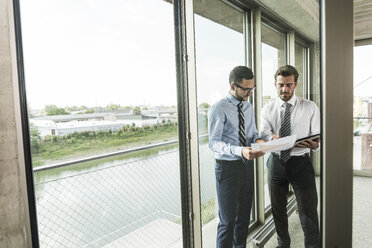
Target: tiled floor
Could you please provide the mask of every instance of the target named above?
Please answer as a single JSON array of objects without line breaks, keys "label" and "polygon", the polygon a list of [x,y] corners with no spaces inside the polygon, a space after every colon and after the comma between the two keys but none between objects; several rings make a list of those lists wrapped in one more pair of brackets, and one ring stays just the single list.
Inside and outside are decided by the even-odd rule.
[{"label": "tiled floor", "polygon": [[[372,178],[364,177],[354,177],[353,209],[353,248],[361,248],[372,247]],[[291,247],[296,248],[304,248],[303,240],[304,238],[299,219],[298,214],[294,213],[289,218],[289,230],[291,237],[292,243]],[[215,220],[203,227],[203,248],[214,248],[216,235],[217,220]],[[276,234],[266,243],[265,248],[273,248],[277,246],[276,235]],[[246,247],[251,248],[253,243],[249,242]],[[319,190],[319,180],[317,180],[317,186]]]},{"label": "tiled floor", "polygon": [[[353,248],[361,248],[372,247],[372,187],[372,178],[362,177],[354,177],[353,200]],[[304,248],[303,240],[304,238],[299,219],[298,214],[294,213],[289,218],[289,230],[291,237],[292,244],[291,247],[298,248]],[[265,248],[274,248],[277,244],[276,240],[277,238],[275,233],[274,236],[266,243]],[[251,248],[253,244],[248,244],[247,247]]]}]

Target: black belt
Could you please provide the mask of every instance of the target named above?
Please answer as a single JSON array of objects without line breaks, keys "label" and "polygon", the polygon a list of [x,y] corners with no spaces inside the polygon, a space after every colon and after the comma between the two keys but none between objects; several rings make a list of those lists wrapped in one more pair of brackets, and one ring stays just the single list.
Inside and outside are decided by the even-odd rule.
[{"label": "black belt", "polygon": [[244,162],[241,160],[231,160],[233,161],[226,160],[222,160],[216,159],[216,162],[221,164],[232,165],[244,165]]},{"label": "black belt", "polygon": [[[311,157],[309,155],[309,153],[305,153],[305,154],[298,156],[290,156],[290,159],[300,159],[307,158]],[[271,153],[274,157],[279,159],[279,155],[275,153]]]}]

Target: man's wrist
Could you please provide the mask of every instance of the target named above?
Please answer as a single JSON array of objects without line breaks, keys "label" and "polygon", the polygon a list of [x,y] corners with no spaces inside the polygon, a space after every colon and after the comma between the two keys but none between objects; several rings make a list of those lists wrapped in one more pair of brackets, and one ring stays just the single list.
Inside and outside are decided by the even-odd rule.
[{"label": "man's wrist", "polygon": [[239,146],[236,146],[234,150],[235,155],[238,156],[243,157],[243,147]]}]

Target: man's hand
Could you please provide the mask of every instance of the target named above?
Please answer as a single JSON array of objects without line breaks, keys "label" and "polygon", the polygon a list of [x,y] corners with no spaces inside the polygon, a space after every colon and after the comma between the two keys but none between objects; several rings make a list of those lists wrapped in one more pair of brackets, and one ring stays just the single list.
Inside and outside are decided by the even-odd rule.
[{"label": "man's hand", "polygon": [[255,143],[264,143],[267,142],[263,139],[256,139]]},{"label": "man's hand", "polygon": [[255,159],[264,155],[265,153],[262,151],[254,151],[250,148],[252,147],[243,147],[242,152],[242,154],[246,159],[251,160]]},{"label": "man's hand", "polygon": [[314,150],[314,149],[318,148],[319,144],[319,140],[317,139],[318,140],[314,140],[308,139],[310,140],[306,140],[296,145],[296,147],[309,148]]},{"label": "man's hand", "polygon": [[274,134],[272,138],[272,140],[274,140],[280,138],[278,134]]}]

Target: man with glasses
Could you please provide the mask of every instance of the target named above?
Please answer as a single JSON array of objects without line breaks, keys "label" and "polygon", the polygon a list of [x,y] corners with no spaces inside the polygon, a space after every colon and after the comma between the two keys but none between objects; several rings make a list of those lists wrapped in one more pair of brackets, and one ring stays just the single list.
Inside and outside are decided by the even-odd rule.
[{"label": "man with glasses", "polygon": [[217,193],[219,208],[219,222],[217,232],[217,248],[228,248],[232,247],[241,248],[246,247],[246,241],[248,233],[248,228],[254,191],[254,176],[253,159],[263,156],[265,152],[257,151],[252,151],[250,145],[255,142],[263,142],[263,140],[259,139],[255,123],[254,112],[252,105],[247,101],[253,90],[255,85],[252,70],[245,66],[237,66],[230,72],[229,79],[230,89],[228,95],[219,101],[210,108],[208,115],[209,141],[209,147],[215,153],[216,165],[215,169]]},{"label": "man with glasses", "polygon": [[[306,140],[292,149],[287,150],[276,153],[271,153],[267,161],[268,175],[268,183],[273,217],[276,229],[279,248],[290,248],[290,238],[288,230],[287,199],[290,182],[295,192],[301,225],[304,233],[306,248],[316,248],[320,247],[317,207],[317,196],[313,166],[309,156],[310,150],[316,150],[319,146],[319,140]],[[307,137],[314,134],[319,134],[320,130],[320,110],[314,102],[295,96],[295,89],[298,84],[297,80],[299,75],[296,69],[293,66],[287,65],[279,68],[275,74],[275,84],[278,94],[278,99],[264,106],[261,113],[261,137],[268,141],[274,139],[291,135],[296,134],[298,138]]]}]

